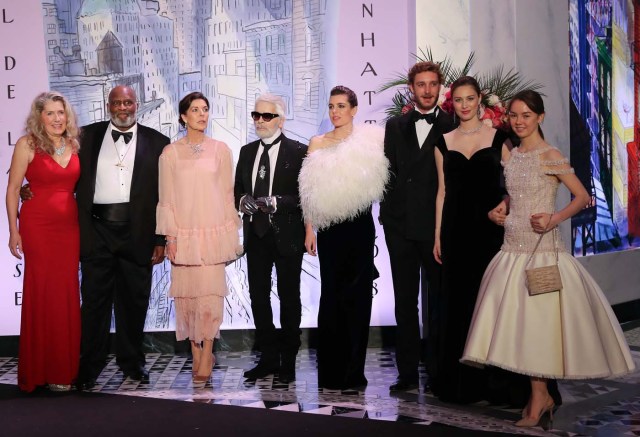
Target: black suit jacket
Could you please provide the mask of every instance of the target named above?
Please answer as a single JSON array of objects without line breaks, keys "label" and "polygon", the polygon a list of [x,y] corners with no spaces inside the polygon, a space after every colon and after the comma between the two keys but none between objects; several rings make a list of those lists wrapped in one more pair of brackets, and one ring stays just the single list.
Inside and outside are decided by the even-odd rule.
[{"label": "black suit jacket", "polygon": [[[155,245],[164,245],[164,237],[155,235],[156,219],[156,209],[158,201],[158,160],[163,149],[169,142],[169,138],[148,127],[138,124],[136,150],[130,193],[130,229],[134,250],[133,256],[136,262],[141,265],[149,264]],[[95,189],[98,157],[109,122],[105,121],[92,124],[82,128],[80,143],[80,154],[81,172],[76,191],[79,214],[81,253],[81,260],[91,256],[94,248],[94,239],[92,215],[92,208]]]},{"label": "black suit jacket", "polygon": [[[272,216],[272,227],[275,237],[277,249],[281,255],[286,256],[304,252],[305,228],[300,203],[298,177],[304,158],[307,152],[307,146],[283,136],[280,144],[277,161],[274,172],[271,195],[277,197],[277,210]],[[253,168],[258,150],[259,139],[242,147],[236,169],[234,191],[236,208],[238,208],[240,200],[246,194],[253,195],[252,176]],[[250,224],[250,216],[244,214],[243,223],[244,246],[249,251],[253,239],[257,238]]]},{"label": "black suit jacket", "polygon": [[380,219],[386,230],[403,234],[407,239],[421,241],[433,241],[435,225],[435,201],[438,184],[434,153],[434,147],[439,137],[453,129],[453,121],[450,115],[439,109],[437,118],[421,148],[418,143],[415,124],[410,113],[392,118],[386,123],[384,144],[385,154],[390,163],[390,178],[384,198],[380,205]]}]

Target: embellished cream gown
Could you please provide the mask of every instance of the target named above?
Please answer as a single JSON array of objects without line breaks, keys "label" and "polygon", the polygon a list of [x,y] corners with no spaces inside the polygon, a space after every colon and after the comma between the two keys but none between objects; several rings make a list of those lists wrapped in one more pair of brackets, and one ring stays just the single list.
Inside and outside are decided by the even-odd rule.
[{"label": "embellished cream gown", "polygon": [[[561,291],[530,297],[525,282],[525,265],[539,237],[532,229],[529,218],[534,213],[553,212],[559,180],[554,175],[572,172],[567,159],[556,161],[542,161],[540,157],[548,148],[522,153],[515,148],[505,166],[505,177],[510,199],[510,212],[505,223],[505,239],[500,251],[489,264],[482,280],[462,360],[468,364],[478,363],[496,366],[519,373],[549,378],[566,379],[596,378],[624,374],[634,369],[634,363],[620,326],[603,292],[591,276],[565,249],[556,231],[559,256],[559,265],[563,286]],[[555,260],[553,232],[548,232],[544,237],[529,268],[553,264]]]}]

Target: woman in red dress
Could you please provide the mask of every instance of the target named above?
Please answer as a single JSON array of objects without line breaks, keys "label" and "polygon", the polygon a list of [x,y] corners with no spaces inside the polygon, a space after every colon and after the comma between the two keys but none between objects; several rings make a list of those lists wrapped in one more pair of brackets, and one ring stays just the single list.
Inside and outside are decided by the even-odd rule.
[{"label": "woman in red dress", "polygon": [[[77,374],[80,348],[80,307],[78,271],[79,263],[79,235],[77,209],[74,193],[80,170],[78,155],[79,146],[78,137],[79,131],[72,108],[63,96],[55,92],[44,92],[37,96],[32,105],[26,124],[26,135],[19,139],[14,149],[6,194],[6,203],[10,234],[9,247],[12,255],[19,259],[24,255],[24,276],[19,349],[18,384],[21,391],[32,392],[37,386],[46,385],[53,391],[68,391]],[[18,220],[19,191],[25,176],[29,183],[34,198],[23,204]]]}]

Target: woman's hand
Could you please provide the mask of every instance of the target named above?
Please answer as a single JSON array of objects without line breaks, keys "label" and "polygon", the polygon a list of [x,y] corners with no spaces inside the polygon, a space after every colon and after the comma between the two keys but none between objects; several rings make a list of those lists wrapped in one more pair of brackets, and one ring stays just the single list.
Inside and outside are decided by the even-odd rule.
[{"label": "woman's hand", "polygon": [[316,240],[316,236],[312,229],[311,230],[307,229],[305,235],[305,247],[307,251],[308,254],[312,256],[316,256],[317,254]]},{"label": "woman's hand", "polygon": [[503,200],[493,209],[488,213],[488,218],[494,223],[499,226],[504,226],[505,221],[507,216],[508,210],[507,204],[505,200]]},{"label": "woman's hand", "polygon": [[9,246],[11,254],[18,259],[22,259],[23,250],[22,246],[22,242],[20,234],[16,232],[10,233]]},{"label": "woman's hand", "polygon": [[440,238],[436,237],[433,250],[433,254],[436,261],[440,264],[442,264],[441,255]]},{"label": "woman's hand", "polygon": [[537,213],[530,216],[530,223],[533,231],[539,234],[542,234],[554,228],[558,224],[553,219],[555,214],[549,213]]},{"label": "woman's hand", "polygon": [[175,261],[177,250],[177,238],[168,236],[166,238],[166,245],[165,254],[168,259],[173,263],[175,263]]}]

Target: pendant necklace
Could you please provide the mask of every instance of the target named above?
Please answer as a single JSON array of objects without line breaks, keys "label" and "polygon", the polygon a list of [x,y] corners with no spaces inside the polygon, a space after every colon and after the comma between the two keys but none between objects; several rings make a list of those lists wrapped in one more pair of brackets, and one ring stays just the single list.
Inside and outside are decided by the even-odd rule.
[{"label": "pendant necklace", "polygon": [[66,148],[66,144],[64,138],[61,138],[61,145],[58,147],[54,147],[54,151],[55,155],[60,156],[62,156],[64,153]]},{"label": "pendant necklace", "polygon": [[116,145],[114,141],[114,147],[116,151],[116,154],[118,161],[115,165],[116,167],[125,168],[126,168],[126,164],[125,166],[124,161],[131,147],[125,144],[125,147],[127,147],[127,149],[123,155],[120,159],[120,154]]},{"label": "pendant necklace", "polygon": [[467,130],[464,129],[459,126],[458,125],[457,129],[461,134],[466,135],[471,135],[478,132],[482,129],[483,125],[482,122],[479,126],[473,129]]}]

